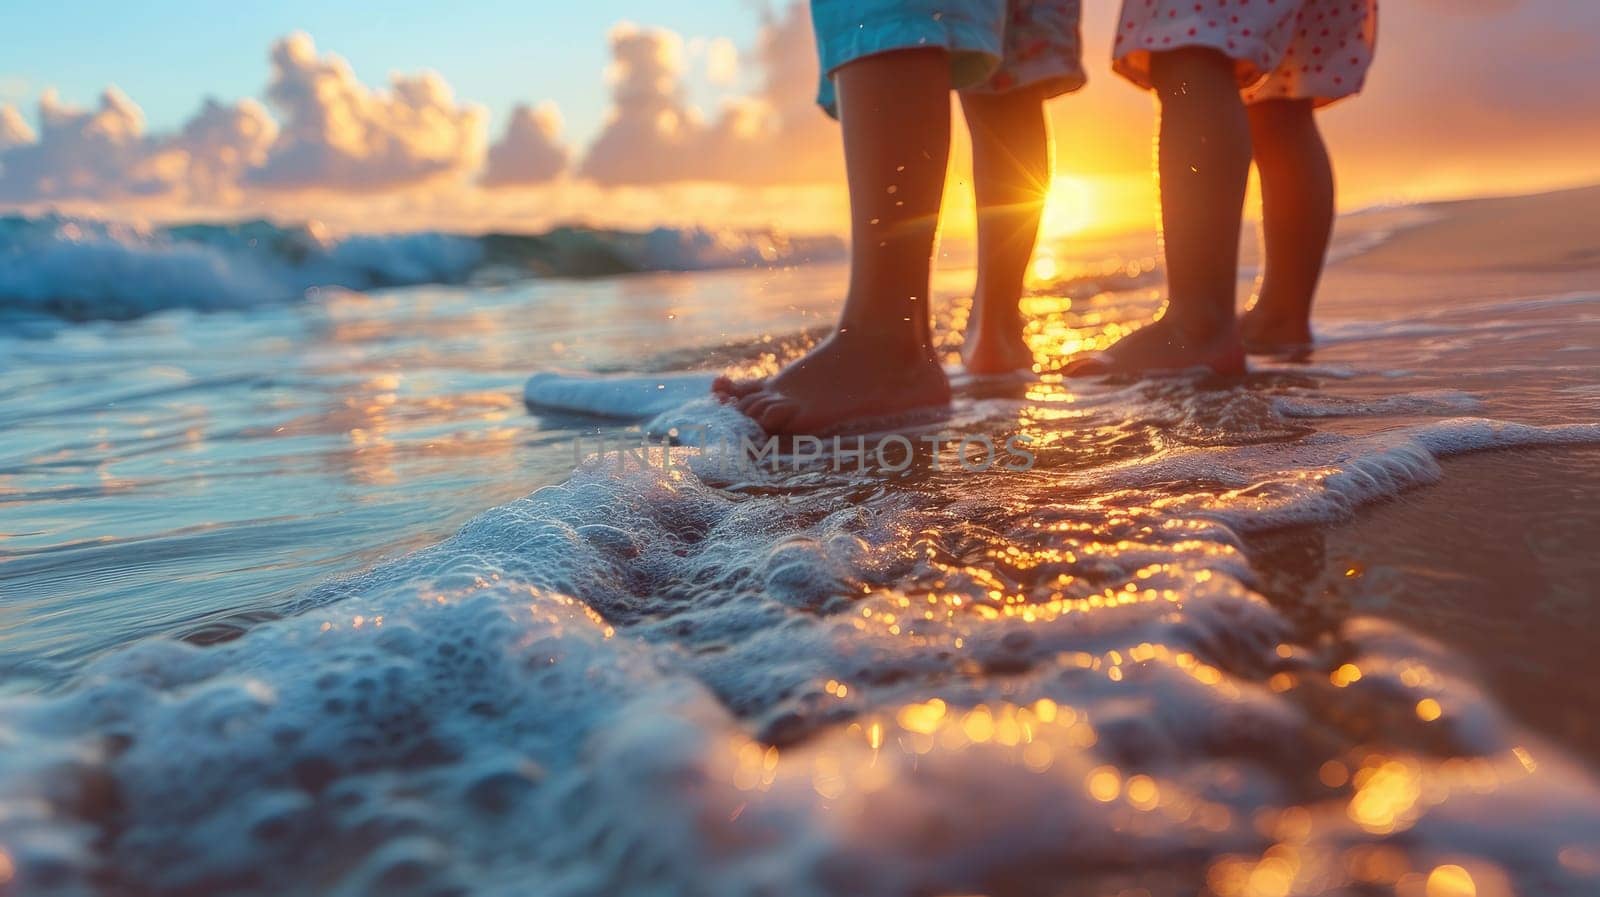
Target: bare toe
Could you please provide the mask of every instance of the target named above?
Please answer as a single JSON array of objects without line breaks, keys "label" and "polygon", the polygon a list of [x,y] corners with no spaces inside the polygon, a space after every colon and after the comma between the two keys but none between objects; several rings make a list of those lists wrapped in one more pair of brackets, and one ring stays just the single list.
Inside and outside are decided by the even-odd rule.
[{"label": "bare toe", "polygon": [[764,391],[754,391],[738,397],[735,405],[739,411],[747,416],[752,416],[752,408],[770,399],[771,393]]},{"label": "bare toe", "polygon": [[713,382],[712,392],[727,401],[739,400],[768,388],[769,383],[768,378],[754,378],[736,379],[723,375]]},{"label": "bare toe", "polygon": [[776,397],[764,405],[751,417],[769,434],[785,432],[785,428],[798,414],[800,406],[794,402],[782,397]]},{"label": "bare toe", "polygon": [[751,394],[765,389],[769,384],[768,378],[748,378],[736,380],[726,375],[721,375],[712,383],[712,392],[727,400],[741,399]]},{"label": "bare toe", "polygon": [[1111,367],[1107,360],[1097,354],[1090,354],[1071,359],[1057,371],[1064,377],[1083,377],[1104,375],[1110,373]]},{"label": "bare toe", "polygon": [[780,395],[769,393],[763,393],[756,401],[752,402],[748,409],[744,411],[747,416],[760,423],[765,415],[772,406],[786,400]]}]

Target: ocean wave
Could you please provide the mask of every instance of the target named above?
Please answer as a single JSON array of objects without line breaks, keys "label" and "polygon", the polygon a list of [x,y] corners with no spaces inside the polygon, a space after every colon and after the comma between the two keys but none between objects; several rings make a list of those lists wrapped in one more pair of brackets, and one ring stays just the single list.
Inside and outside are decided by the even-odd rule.
[{"label": "ocean wave", "polygon": [[[1332,520],[1441,477],[1438,458],[1467,451],[1600,443],[1597,425],[1539,427],[1454,417],[1375,434],[1308,433],[1257,390],[1159,383],[1080,392],[1071,418],[1036,425],[1037,470],[973,478],[948,461],[882,480],[823,467],[729,479],[715,454],[680,447],[670,470],[591,458],[567,481],[478,516],[447,541],[313,591],[280,619],[208,648],[151,640],[100,658],[63,694],[0,702],[8,730],[0,744],[0,836],[20,882],[65,894],[440,893],[573,895],[670,894],[1197,893],[1313,895],[1465,874],[1491,893],[1589,894],[1594,879],[1568,852],[1592,850],[1600,793],[1591,775],[1508,717],[1452,651],[1398,626],[1359,618],[1311,635],[1257,591],[1243,537],[1258,530]],[[1015,426],[1022,400],[960,400],[946,428],[978,434]],[[590,399],[650,414],[653,395]],[[1423,396],[1443,414],[1456,408],[1452,396]]]},{"label": "ocean wave", "polygon": [[461,235],[431,231],[391,234],[333,235],[317,225],[284,226],[264,221],[148,227],[50,215],[0,218],[0,318],[40,317],[70,320],[128,319],[167,309],[222,310],[298,301],[317,288],[370,289],[401,286],[509,280],[530,277],[588,277],[652,271],[686,271],[730,267],[796,264],[842,258],[843,242],[831,237],[793,238],[778,233],[661,228],[641,233],[570,227],[534,235],[512,234]]}]

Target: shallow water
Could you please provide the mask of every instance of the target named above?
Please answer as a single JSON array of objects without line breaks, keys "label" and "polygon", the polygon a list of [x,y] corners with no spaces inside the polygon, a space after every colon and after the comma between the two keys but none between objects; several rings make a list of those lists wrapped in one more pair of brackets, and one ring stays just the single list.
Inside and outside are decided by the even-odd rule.
[{"label": "shallow water", "polygon": [[[50,339],[0,339],[0,536],[0,688],[13,692],[61,682],[88,656],[147,634],[185,634],[275,609],[318,581],[443,537],[475,513],[562,479],[573,469],[571,435],[598,422],[531,418],[520,403],[520,384],[534,365],[593,369],[622,368],[650,356],[796,330],[828,310],[811,277],[782,272],[641,275],[605,281],[525,284],[503,288],[419,287],[373,295],[330,291],[318,301],[211,314],[172,312],[132,322],[59,327]],[[758,310],[738,303],[752,293],[765,299]]]},{"label": "shallow water", "polygon": [[[1360,267],[1359,255],[1331,272],[1321,313],[1325,345],[1309,364],[1267,363],[1244,380],[968,386],[941,431],[1031,438],[1038,465],[1026,472],[965,472],[950,451],[901,471],[726,473],[715,454],[680,448],[673,470],[623,471],[598,458],[573,475],[572,436],[623,425],[525,415],[516,396],[530,369],[772,368],[832,315],[841,270],[831,267],[480,288],[420,288],[209,316],[171,314],[8,343],[4,374],[4,646],[8,687],[0,752],[0,844],[28,893],[923,894],[1593,894],[1600,883],[1600,806],[1592,731],[1554,710],[1581,705],[1592,588],[1594,460],[1600,432],[1600,300],[1583,274],[1400,274]],[[1063,257],[1064,280],[1029,301],[1040,355],[1096,345],[1150,314],[1157,294],[1136,251],[1113,260]],[[942,330],[959,329],[970,272],[948,270],[938,297]],[[1464,609],[1504,609],[1507,585],[1525,587],[1533,617],[1500,614],[1475,633]],[[1533,572],[1473,556],[1526,535]],[[686,416],[737,433],[726,412],[689,410]]]}]

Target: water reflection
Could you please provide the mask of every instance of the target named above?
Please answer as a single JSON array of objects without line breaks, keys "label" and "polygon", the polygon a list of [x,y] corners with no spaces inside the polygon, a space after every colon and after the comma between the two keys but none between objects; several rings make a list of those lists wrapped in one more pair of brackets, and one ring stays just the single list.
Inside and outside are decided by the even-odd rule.
[{"label": "water reflection", "polygon": [[[639,276],[608,281],[483,288],[418,288],[371,295],[328,289],[305,305],[206,315],[177,312],[128,323],[75,325],[47,340],[7,341],[6,408],[0,415],[0,500],[6,508],[0,575],[8,601],[0,629],[3,689],[24,690],[60,683],[83,658],[152,632],[207,632],[279,606],[318,581],[444,536],[471,514],[565,477],[571,466],[570,435],[605,425],[604,421],[529,417],[520,405],[520,385],[531,369],[562,365],[598,369],[638,366],[641,347],[670,359],[725,341],[744,346],[761,333],[793,333],[807,325],[829,294],[814,287],[837,272],[819,268],[804,278],[782,272]],[[764,358],[741,354],[741,364],[772,365],[792,347],[782,339]]]}]

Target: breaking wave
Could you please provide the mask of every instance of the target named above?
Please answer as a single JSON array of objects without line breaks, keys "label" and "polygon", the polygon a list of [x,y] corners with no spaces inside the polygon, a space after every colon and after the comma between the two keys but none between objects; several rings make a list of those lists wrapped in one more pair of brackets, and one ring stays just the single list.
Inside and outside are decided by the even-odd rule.
[{"label": "breaking wave", "polygon": [[317,225],[284,226],[265,221],[149,227],[53,216],[0,218],[0,320],[33,316],[71,320],[128,319],[168,309],[237,309],[302,300],[309,292],[324,288],[363,290],[385,287],[509,280],[530,277],[588,277],[652,271],[688,271],[730,267],[795,264],[841,258],[844,244],[833,237],[791,238],[777,233],[664,228],[637,233],[569,227],[534,235],[495,233],[477,236],[427,232],[335,236]]}]

